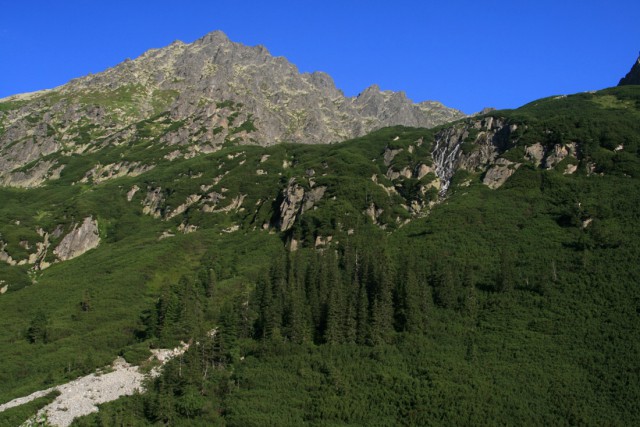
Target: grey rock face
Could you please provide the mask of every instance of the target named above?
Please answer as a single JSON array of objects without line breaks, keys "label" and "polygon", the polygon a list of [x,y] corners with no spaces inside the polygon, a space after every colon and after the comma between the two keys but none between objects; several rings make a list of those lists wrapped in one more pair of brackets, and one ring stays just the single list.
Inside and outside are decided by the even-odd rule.
[{"label": "grey rock face", "polygon": [[618,86],[629,85],[640,85],[640,57],[639,57],[627,75],[619,81]]},{"label": "grey rock face", "polygon": [[63,262],[81,255],[91,249],[95,248],[99,245],[100,240],[97,221],[90,217],[86,217],[80,227],[76,224],[71,232],[67,234],[53,251],[56,256]]},{"label": "grey rock face", "polygon": [[544,158],[545,152],[543,145],[540,143],[536,143],[526,147],[525,150],[525,158],[533,162],[537,166],[539,166]]},{"label": "grey rock face", "polygon": [[525,154],[524,158],[532,162],[537,166],[543,166],[547,169],[552,169],[568,156],[578,159],[578,147],[577,143],[573,142],[572,143],[562,144],[557,144],[550,148],[549,147],[545,148],[541,143],[537,143],[530,145],[525,148]]},{"label": "grey rock face", "polygon": [[414,104],[401,92],[382,91],[375,85],[353,98],[345,97],[326,73],[302,73],[284,58],[272,56],[263,46],[250,47],[230,41],[222,32],[214,32],[190,44],[176,42],[164,48],[150,50],[134,60],[128,60],[101,73],[76,79],[54,90],[27,95],[19,95],[1,100],[11,104],[11,108],[0,110],[0,177],[45,155],[59,153],[66,155],[96,151],[108,146],[126,143],[144,137],[134,125],[144,120],[158,127],[166,119],[175,125],[166,127],[154,142],[161,146],[187,147],[185,156],[214,151],[224,143],[271,145],[281,142],[328,143],[360,136],[375,129],[390,125],[430,127],[463,117],[463,113],[433,101]]},{"label": "grey rock face", "polygon": [[59,178],[60,172],[64,169],[64,165],[57,167],[55,163],[51,161],[44,160],[36,163],[34,166],[25,171],[20,170],[5,174],[0,180],[0,185],[27,188],[37,187],[47,180],[54,180]]},{"label": "grey rock face", "polygon": [[305,194],[304,188],[295,182],[295,179],[292,178],[283,192],[283,200],[280,206],[280,213],[279,224],[278,224],[280,231],[287,231],[293,226]]},{"label": "grey rock face", "polygon": [[142,203],[143,207],[143,213],[149,215],[153,216],[155,218],[159,218],[163,215],[161,209],[165,199],[162,190],[159,186],[158,188],[152,188],[148,189],[146,196]]},{"label": "grey rock face", "polygon": [[378,224],[378,219],[383,212],[383,208],[379,208],[373,203],[371,203],[364,213],[369,217],[374,224]]},{"label": "grey rock face", "polygon": [[291,178],[287,186],[282,193],[283,199],[280,205],[278,223],[277,225],[280,231],[286,231],[292,228],[298,216],[311,209],[323,198],[326,190],[326,186],[320,186],[307,191],[299,184],[295,182],[295,178]]},{"label": "grey rock face", "polygon": [[[490,117],[449,127],[436,134],[434,147],[432,153],[436,174],[440,180],[440,190],[442,194],[446,193],[451,179],[458,169],[473,171],[480,169],[485,169],[495,161],[499,154],[507,148],[510,142],[510,135],[517,129],[517,125],[508,125],[504,119]],[[471,143],[472,150],[464,152],[463,143]]]},{"label": "grey rock face", "polygon": [[395,157],[395,156],[401,152],[402,152],[402,149],[394,149],[394,150],[387,148],[385,151],[383,155],[384,165],[389,166]]},{"label": "grey rock face", "polygon": [[0,240],[0,262],[4,262],[8,264],[13,266],[17,264],[17,261],[16,261],[7,253],[5,249],[7,245],[7,244]]},{"label": "grey rock face", "polygon": [[511,162],[503,158],[500,158],[496,160],[495,164],[488,169],[483,179],[483,184],[487,185],[489,188],[494,189],[498,188],[503,185],[510,176],[516,171],[520,164],[518,163]]},{"label": "grey rock face", "polygon": [[137,176],[150,170],[153,169],[154,165],[142,165],[138,162],[121,162],[117,163],[113,163],[104,165],[98,164],[88,171],[85,176],[80,182],[93,182],[94,184],[98,184],[108,180],[124,176]]},{"label": "grey rock face", "polygon": [[556,144],[553,149],[553,150],[547,157],[545,163],[545,168],[550,169],[554,167],[559,163],[566,157],[570,154],[566,146]]},{"label": "grey rock face", "polygon": [[315,188],[314,188],[305,193],[303,200],[303,204],[301,210],[301,214],[307,211],[312,209],[315,205],[317,203],[322,199],[325,193],[327,188],[324,186],[320,186]]},{"label": "grey rock face", "polygon": [[433,172],[432,168],[424,164],[420,164],[416,167],[414,175],[416,179],[420,180],[421,179],[429,173]]}]

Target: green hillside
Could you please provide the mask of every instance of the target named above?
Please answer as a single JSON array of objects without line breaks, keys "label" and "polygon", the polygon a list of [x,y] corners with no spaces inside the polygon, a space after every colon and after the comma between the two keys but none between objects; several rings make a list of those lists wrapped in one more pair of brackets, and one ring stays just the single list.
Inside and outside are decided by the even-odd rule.
[{"label": "green hillside", "polygon": [[[132,143],[55,159],[66,164],[59,179],[31,189],[0,188],[0,231],[5,253],[15,260],[29,259],[46,230],[52,244],[43,259],[49,268],[0,263],[0,277],[8,287],[0,297],[0,403],[60,383],[110,363],[118,354],[137,364],[146,358],[149,348],[192,342],[190,350],[165,368],[146,393],[104,405],[98,413],[75,421],[74,425],[483,425],[487,424],[564,425],[635,425],[640,411],[640,228],[640,87],[630,86],[540,100],[515,110],[499,111],[432,129],[386,128],[359,139],[328,145],[237,146],[231,140],[219,152],[169,160],[166,151],[154,151],[155,127]],[[433,150],[450,129],[459,129],[465,140],[459,148],[469,158],[498,141],[497,158],[458,167],[445,194],[439,194]],[[56,262],[53,248],[87,216],[98,220],[100,246],[68,261]],[[106,179],[83,179],[92,168],[125,161],[154,166],[144,172]],[[482,139],[489,119],[510,130],[508,136],[490,143]],[[508,178],[493,190],[486,177],[501,165]]]}]

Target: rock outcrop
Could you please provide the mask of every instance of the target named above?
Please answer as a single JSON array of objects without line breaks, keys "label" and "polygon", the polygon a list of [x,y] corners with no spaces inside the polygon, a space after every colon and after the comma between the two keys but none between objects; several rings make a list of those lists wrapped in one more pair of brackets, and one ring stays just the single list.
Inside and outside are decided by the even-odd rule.
[{"label": "rock outcrop", "polygon": [[54,180],[59,179],[61,171],[64,169],[64,165],[59,166],[53,161],[48,160],[46,161],[39,161],[33,166],[26,170],[16,170],[1,176],[0,185],[13,187],[28,188],[38,187],[48,180]]},{"label": "rock outcrop", "polygon": [[4,262],[8,264],[13,266],[17,265],[17,261],[12,258],[10,254],[6,252],[6,248],[7,244],[0,240],[0,262]]},{"label": "rock outcrop", "polygon": [[162,215],[162,209],[165,199],[163,191],[162,193],[162,188],[158,187],[159,188],[152,188],[148,189],[146,196],[142,203],[143,207],[143,213],[149,215],[153,216],[155,218],[160,218]]},{"label": "rock outcrop", "polygon": [[60,242],[53,252],[61,261],[65,261],[77,257],[94,248],[98,247],[100,240],[97,221],[90,217],[86,217],[81,225],[76,224],[73,228]]},{"label": "rock outcrop", "polygon": [[[214,206],[207,205],[203,205],[202,210],[203,212],[212,213],[229,213],[233,211],[240,211],[245,209],[241,207],[244,201],[248,194],[240,194],[232,199],[230,204],[221,208],[217,208]],[[222,196],[219,198],[223,199],[226,197]]]},{"label": "rock outcrop", "polygon": [[[578,155],[578,145],[574,142],[563,144],[556,144],[551,148],[543,146],[541,143],[536,143],[525,147],[525,152],[524,159],[530,161],[536,165],[534,166],[542,166],[546,169],[551,169],[555,167],[567,157],[572,157],[577,159]],[[567,169],[575,171],[572,167]]]},{"label": "rock outcrop", "polygon": [[[37,233],[43,237],[43,242],[36,242],[36,252],[30,254],[28,260],[27,259],[28,264],[34,265],[34,269],[38,270],[42,270],[46,268],[50,265],[45,259],[47,255],[48,250],[51,244],[49,238],[50,238],[50,234],[41,229],[39,229]],[[54,232],[54,237],[59,237],[59,233],[61,233],[61,228],[57,228]]]},{"label": "rock outcrop", "polygon": [[421,179],[429,173],[435,172],[434,171],[431,167],[424,164],[419,164],[416,168],[414,173],[416,178],[417,179]]},{"label": "rock outcrop", "polygon": [[541,143],[535,143],[525,148],[525,158],[533,162],[537,166],[539,166],[544,158],[545,154],[545,149]]},{"label": "rock outcrop", "polygon": [[321,186],[312,189],[305,193],[301,210],[301,214],[313,208],[323,197],[326,191],[326,186]]},{"label": "rock outcrop", "polygon": [[278,228],[282,231],[287,231],[293,226],[305,193],[304,188],[300,185],[292,178],[289,182],[288,186],[283,190],[283,199],[280,205]]},{"label": "rock outcrop", "polygon": [[143,165],[138,162],[125,162],[113,163],[104,165],[98,164],[88,171],[80,182],[93,182],[94,184],[98,184],[108,180],[126,176],[137,176],[154,168],[154,165]]},{"label": "rock outcrop", "polygon": [[282,201],[279,208],[277,226],[280,231],[286,231],[292,228],[298,216],[311,209],[322,199],[326,191],[326,187],[320,186],[307,191],[292,178],[282,193]]},{"label": "rock outcrop", "polygon": [[640,85],[640,55],[631,69],[626,76],[619,81],[618,86],[631,85]]},{"label": "rock outcrop", "polygon": [[499,155],[511,145],[511,135],[518,127],[514,124],[508,124],[505,120],[500,118],[487,117],[481,120],[467,121],[447,128],[439,132],[435,137],[435,142],[432,154],[435,172],[440,180],[440,194],[446,193],[452,177],[457,170],[462,169],[470,171],[483,170],[492,165]]},{"label": "rock outcrop", "polygon": [[378,208],[374,203],[371,203],[365,211],[364,214],[369,217],[374,224],[379,224],[378,220],[384,211],[382,208]]},{"label": "rock outcrop", "polygon": [[[35,246],[35,251],[29,254],[28,258],[18,260],[13,258],[6,250],[7,245],[4,241],[0,240],[0,261],[8,264],[12,266],[33,265],[33,270],[42,270],[50,266],[49,262],[45,261],[46,256],[51,244],[50,241],[50,235],[39,227],[37,230],[38,235],[43,238],[42,242],[37,241],[33,246],[29,241],[22,241],[18,244],[25,249],[30,250]],[[54,230],[53,235],[56,238],[60,236],[60,226]]]},{"label": "rock outcrop", "polygon": [[166,215],[166,219],[170,219],[175,217],[183,213],[191,206],[198,202],[203,196],[196,194],[188,196],[184,203],[180,205]]},{"label": "rock outcrop", "polygon": [[499,158],[487,171],[483,179],[483,183],[492,189],[496,189],[503,185],[506,181],[517,169],[520,165],[519,163],[515,163],[503,158]]},{"label": "rock outcrop", "polygon": [[576,143],[570,143],[568,144],[556,144],[547,156],[545,160],[545,167],[549,169],[553,168],[568,156],[576,157],[577,153]]},{"label": "rock outcrop", "polygon": [[127,201],[131,202],[131,201],[135,195],[140,189],[141,188],[136,185],[131,186],[133,187],[127,192],[126,198],[127,196]]},{"label": "rock outcrop", "polygon": [[394,149],[386,148],[384,153],[383,155],[383,159],[385,166],[389,166],[397,154],[398,154],[404,150],[400,149]]}]

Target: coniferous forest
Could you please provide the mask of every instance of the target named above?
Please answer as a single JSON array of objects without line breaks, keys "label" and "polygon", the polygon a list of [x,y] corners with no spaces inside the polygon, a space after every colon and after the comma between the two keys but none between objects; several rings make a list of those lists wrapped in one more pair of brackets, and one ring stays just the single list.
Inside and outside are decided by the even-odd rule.
[{"label": "coniferous forest", "polygon": [[[478,204],[477,212],[450,205],[433,212],[425,224],[409,225],[393,235],[366,224],[335,247],[276,251],[267,264],[241,291],[223,285],[235,273],[223,270],[214,253],[204,256],[197,272],[164,288],[158,301],[141,315],[140,339],[160,347],[191,336],[189,352],[169,364],[161,377],[149,383],[148,393],[107,405],[96,415],[77,421],[75,425],[314,425],[345,424],[360,425],[507,424],[511,423],[565,425],[632,424],[637,417],[640,388],[637,363],[640,302],[637,267],[630,261],[639,256],[638,240],[621,231],[633,232],[634,210],[611,212],[608,220],[619,224],[620,229],[583,229],[574,205],[557,203],[573,184],[532,169],[526,182],[516,182],[502,193],[507,199],[489,200],[484,192],[460,202]],[[640,201],[634,189],[611,193],[609,203],[628,206]],[[589,198],[599,193],[598,185],[579,189],[589,211],[602,201]]]}]

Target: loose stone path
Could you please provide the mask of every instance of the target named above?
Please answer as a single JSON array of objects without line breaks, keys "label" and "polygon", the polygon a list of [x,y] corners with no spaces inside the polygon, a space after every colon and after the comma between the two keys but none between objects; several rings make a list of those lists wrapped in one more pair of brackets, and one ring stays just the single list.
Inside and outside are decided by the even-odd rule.
[{"label": "loose stone path", "polygon": [[[119,357],[114,362],[108,372],[98,372],[79,378],[68,383],[33,393],[28,396],[15,399],[0,406],[0,412],[13,407],[19,406],[44,396],[56,389],[61,393],[53,402],[43,408],[33,417],[25,422],[22,426],[28,426],[45,417],[51,426],[65,427],[69,426],[75,418],[99,411],[97,405],[115,400],[122,396],[133,395],[136,391],[143,392],[142,382],[146,377],[139,369]],[[151,359],[156,359],[162,364],[175,357],[184,353],[188,347],[187,343],[172,350],[152,350],[153,355]],[[155,368],[148,374],[153,377],[159,375],[161,369]]]}]

